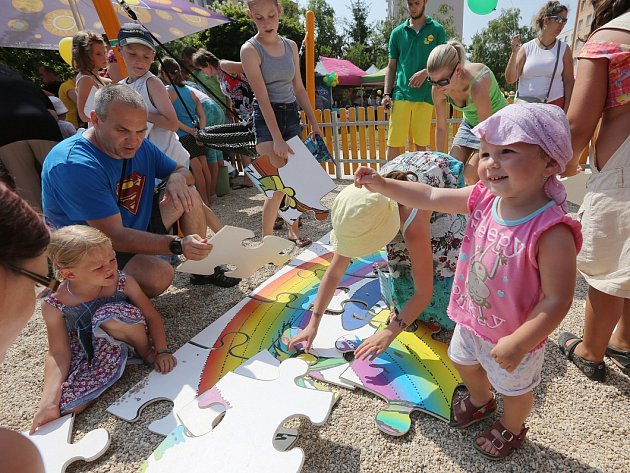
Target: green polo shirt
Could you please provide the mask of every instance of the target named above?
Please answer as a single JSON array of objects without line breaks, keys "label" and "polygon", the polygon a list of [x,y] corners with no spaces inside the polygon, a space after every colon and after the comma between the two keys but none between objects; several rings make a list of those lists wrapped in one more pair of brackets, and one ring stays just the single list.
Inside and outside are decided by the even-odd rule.
[{"label": "green polo shirt", "polygon": [[390,35],[389,46],[389,59],[397,59],[396,81],[392,96],[392,100],[403,100],[417,102],[424,102],[432,104],[431,85],[426,82],[416,89],[409,86],[409,80],[414,73],[426,68],[429,55],[436,46],[446,42],[446,32],[441,24],[427,16],[425,23],[417,33],[409,24],[409,19],[394,29]]}]

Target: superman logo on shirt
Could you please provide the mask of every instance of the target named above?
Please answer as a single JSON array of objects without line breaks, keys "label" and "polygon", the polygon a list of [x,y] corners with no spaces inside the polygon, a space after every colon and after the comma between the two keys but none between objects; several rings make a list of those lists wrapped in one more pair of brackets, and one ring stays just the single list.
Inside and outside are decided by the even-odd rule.
[{"label": "superman logo on shirt", "polygon": [[146,177],[138,172],[134,172],[129,176],[123,179],[122,186],[120,186],[120,182],[117,186],[117,190],[120,189],[120,194],[118,197],[118,202],[119,206],[125,209],[134,215],[137,215],[146,179]]}]

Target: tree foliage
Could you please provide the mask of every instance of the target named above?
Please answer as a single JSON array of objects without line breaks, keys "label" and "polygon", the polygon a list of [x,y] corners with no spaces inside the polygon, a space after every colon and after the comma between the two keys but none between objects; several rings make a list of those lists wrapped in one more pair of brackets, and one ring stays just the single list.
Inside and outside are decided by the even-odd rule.
[{"label": "tree foliage", "polygon": [[346,40],[343,57],[352,62],[359,67],[365,70],[373,64],[380,68],[384,67],[387,62],[387,47],[391,30],[387,21],[379,21],[371,23],[366,21],[370,12],[370,8],[365,0],[354,0],[351,5],[352,16],[351,20],[346,22]]},{"label": "tree foliage", "polygon": [[20,72],[23,78],[39,85],[43,85],[40,80],[38,74],[38,69],[40,65],[46,65],[52,67],[60,76],[61,80],[65,80],[73,74],[72,70],[61,58],[58,51],[51,50],[7,48],[0,47],[0,61]]},{"label": "tree foliage", "polygon": [[432,17],[434,19],[440,23],[444,28],[448,39],[455,39],[461,42],[462,40],[461,36],[457,32],[454,22],[453,13],[453,7],[447,4],[440,4],[436,12]]},{"label": "tree foliage", "polygon": [[487,27],[472,37],[472,44],[469,51],[472,62],[480,62],[486,64],[493,72],[500,86],[504,90],[515,90],[515,84],[508,85],[505,81],[504,72],[511,53],[511,49],[510,45],[512,36],[516,33],[520,33],[521,37],[521,42],[524,43],[535,37],[535,31],[528,26],[519,26],[521,16],[518,8],[512,9],[503,9],[499,17],[489,22]]},{"label": "tree foliage", "polygon": [[315,42],[315,59],[321,55],[334,58],[342,56],[343,46],[343,38],[337,33],[336,17],[334,8],[325,0],[309,0],[306,9],[313,11],[315,18],[315,31],[316,35]]}]

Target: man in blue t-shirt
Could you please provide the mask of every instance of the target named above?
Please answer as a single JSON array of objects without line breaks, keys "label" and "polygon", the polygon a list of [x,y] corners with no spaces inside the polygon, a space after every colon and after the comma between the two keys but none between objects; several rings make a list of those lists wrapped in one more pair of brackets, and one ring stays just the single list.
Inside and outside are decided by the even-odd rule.
[{"label": "man in blue t-shirt", "polygon": [[[42,198],[45,221],[54,228],[77,224],[89,225],[99,229],[111,238],[117,254],[118,266],[136,279],[146,294],[151,297],[161,294],[171,283],[174,273],[170,264],[156,255],[184,254],[188,259],[200,260],[206,257],[212,248],[205,237],[207,231],[205,214],[200,196],[194,187],[194,179],[190,171],[169,158],[154,145],[144,138],[147,127],[147,111],[142,97],[126,85],[111,85],[98,90],[91,118],[93,126],[84,132],[61,142],[51,150],[44,162],[42,174]],[[156,179],[165,179],[163,198],[154,198],[154,183]],[[179,220],[185,238],[179,238],[166,232]]]}]

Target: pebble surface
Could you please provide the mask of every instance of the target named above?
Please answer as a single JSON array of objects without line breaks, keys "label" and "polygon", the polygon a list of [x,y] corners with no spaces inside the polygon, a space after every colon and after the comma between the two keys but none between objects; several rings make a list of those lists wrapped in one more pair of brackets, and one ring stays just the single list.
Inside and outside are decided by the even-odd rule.
[{"label": "pebble surface", "polygon": [[[556,343],[558,332],[566,330],[581,335],[587,284],[578,276],[575,296],[570,312],[557,331],[552,334],[546,347],[542,384],[535,390],[535,408],[527,422],[530,428],[527,443],[504,462],[492,462],[481,457],[472,446],[473,438],[492,424],[489,420],[462,430],[451,430],[446,423],[420,412],[412,413],[412,425],[408,434],[397,439],[377,431],[373,418],[386,404],[381,398],[359,389],[352,391],[340,389],[342,396],[325,425],[316,428],[306,419],[291,419],[287,425],[299,428],[300,437],[296,445],[306,453],[302,472],[449,472],[630,472],[630,379],[607,359],[608,378],[604,384],[590,381],[560,354]],[[136,423],[128,423],[107,413],[106,408],[150,372],[148,367],[133,365],[128,367],[121,379],[75,420],[73,441],[77,441],[90,430],[101,427],[107,429],[112,437],[111,446],[101,458],[93,462],[76,462],[67,469],[67,473],[80,472],[126,473],[136,471],[161,441],[161,437],[148,431],[147,426],[152,420],[166,415],[170,409],[169,402],[158,402],[146,407]],[[164,318],[169,346],[176,349],[232,307],[280,268],[267,265],[232,289],[189,285],[187,275],[177,273],[169,291],[152,301]],[[39,308],[7,355],[0,369],[0,425],[14,430],[28,430],[39,401],[43,379],[43,365],[47,347],[45,326]],[[259,237],[262,197],[254,189],[240,189],[218,199],[213,208],[223,223],[253,229]],[[307,215],[301,231],[315,241],[330,230],[330,220],[320,222]],[[337,190],[325,197],[322,201],[329,207],[334,197],[350,181],[338,181]],[[296,256],[303,250],[294,248],[291,255]],[[275,234],[285,237],[286,227]]]}]

